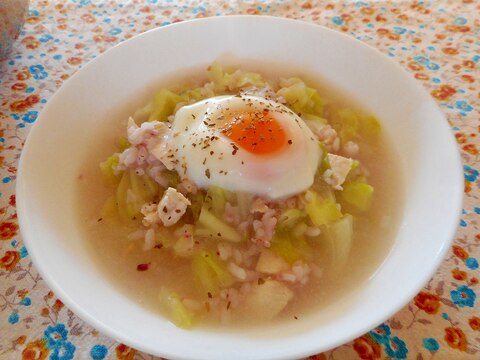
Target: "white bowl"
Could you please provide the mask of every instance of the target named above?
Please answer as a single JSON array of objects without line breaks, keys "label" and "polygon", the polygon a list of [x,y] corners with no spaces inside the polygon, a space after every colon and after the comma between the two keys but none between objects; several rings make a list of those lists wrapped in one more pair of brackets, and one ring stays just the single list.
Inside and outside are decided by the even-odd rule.
[{"label": "white bowl", "polygon": [[[87,65],[64,84],[48,103],[32,129],[22,155],[17,186],[18,210],[23,237],[35,264],[45,280],[61,300],[80,317],[102,332],[128,345],[149,353],[170,358],[191,359],[283,359],[307,356],[340,345],[368,331],[391,316],[408,302],[432,276],[448,248],[457,226],[461,207],[463,183],[459,154],[447,123],[436,105],[419,84],[397,65],[375,50],[343,34],[302,22],[270,17],[233,16],[190,21],[152,30],[113,48]],[[102,131],[116,119],[127,116],[154,87],[155,83],[184,69],[205,65],[226,56],[232,59],[251,59],[262,62],[274,61],[305,69],[331,83],[378,116],[399,155],[406,185],[405,209],[394,245],[384,262],[364,285],[322,310],[298,320],[256,329],[222,331],[200,329],[185,331],[140,306],[113,286],[97,268],[80,230],[81,226],[72,205],[75,201],[74,184],[82,161],[96,130]]]}]

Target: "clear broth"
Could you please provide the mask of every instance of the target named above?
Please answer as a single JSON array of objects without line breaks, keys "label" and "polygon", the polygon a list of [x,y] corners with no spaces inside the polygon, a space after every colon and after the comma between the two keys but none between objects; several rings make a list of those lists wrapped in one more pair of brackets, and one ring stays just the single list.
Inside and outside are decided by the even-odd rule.
[{"label": "clear broth", "polygon": [[[143,306],[160,315],[162,311],[158,299],[160,285],[170,287],[183,294],[190,294],[194,286],[191,278],[189,261],[171,256],[169,252],[159,250],[143,251],[140,244],[128,240],[127,236],[132,229],[105,221],[99,221],[101,210],[107,197],[112,193],[112,189],[103,180],[99,167],[99,163],[116,151],[115,140],[125,132],[126,120],[133,110],[144,105],[144,101],[133,102],[130,98],[128,109],[117,110],[113,118],[108,120],[108,125],[100,128],[85,159],[84,166],[79,171],[79,180],[77,184],[79,217],[84,226],[86,241],[98,265],[99,273],[109,278],[124,294]],[[319,310],[348,295],[370,278],[386,257],[393,243],[403,209],[403,186],[399,163],[385,133],[378,144],[378,151],[367,155],[363,154],[358,157],[362,163],[366,165],[370,173],[369,182],[375,189],[374,200],[368,216],[355,221],[353,246],[346,266],[341,274],[334,274],[326,268],[321,279],[311,276],[309,283],[300,290],[294,288],[295,296],[275,321],[280,321],[307,316],[309,312]],[[320,94],[331,100],[336,104],[357,110],[362,109],[350,98],[321,81],[307,81],[318,89]],[[303,72],[279,66],[269,66],[268,70],[251,63],[246,69],[259,72],[269,80],[276,79],[280,73],[284,77],[295,75],[305,79],[312,79]],[[155,88],[169,87],[174,88],[176,84],[199,82],[205,78],[200,76],[187,76],[180,78],[172,78]],[[233,322],[233,326],[255,326],[255,320]],[[148,271],[141,272],[137,271],[137,264],[150,263]],[[202,320],[201,326],[221,326],[223,325]],[[196,69],[191,71],[192,75],[204,73]]]}]

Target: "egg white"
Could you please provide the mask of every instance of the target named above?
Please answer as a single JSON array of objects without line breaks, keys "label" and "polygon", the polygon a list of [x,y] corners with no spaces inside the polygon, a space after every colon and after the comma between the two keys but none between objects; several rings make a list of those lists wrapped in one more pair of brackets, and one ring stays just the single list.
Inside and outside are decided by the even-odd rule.
[{"label": "egg white", "polygon": [[[275,199],[289,196],[303,191],[311,186],[320,160],[321,152],[318,142],[312,132],[300,117],[284,105],[255,96],[220,96],[205,100],[180,108],[175,115],[171,130],[170,150],[175,159],[175,168],[181,175],[185,175],[199,187],[206,188],[215,185],[230,191],[249,192]],[[279,150],[266,154],[254,154],[244,149],[222,133],[221,129],[230,119],[232,113],[256,111],[262,111],[267,108],[271,116],[275,118],[284,131],[288,142]]]}]

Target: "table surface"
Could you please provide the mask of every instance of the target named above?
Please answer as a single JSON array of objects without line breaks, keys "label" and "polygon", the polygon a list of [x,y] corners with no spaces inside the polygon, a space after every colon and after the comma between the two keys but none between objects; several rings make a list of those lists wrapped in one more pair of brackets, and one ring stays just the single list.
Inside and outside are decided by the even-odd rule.
[{"label": "table surface", "polygon": [[350,35],[378,49],[400,64],[432,95],[449,121],[464,161],[465,193],[463,212],[454,243],[437,272],[425,287],[409,304],[387,321],[354,341],[312,358],[317,359],[382,359],[386,358],[411,359],[480,359],[480,287],[479,283],[480,237],[479,118],[480,100],[480,2],[476,0],[457,0],[414,3],[410,1],[342,1],[338,2],[296,1],[217,1],[127,0],[123,1],[67,0],[32,0],[24,28],[9,57],[0,66],[0,359],[149,359],[153,357],[130,348],[103,335],[81,320],[61,302],[42,280],[23,245],[15,210],[15,183],[17,166],[23,143],[38,114],[55,91],[76,71],[93,58],[121,41],[153,28],[192,18],[233,14],[261,14],[288,17],[326,26]]}]

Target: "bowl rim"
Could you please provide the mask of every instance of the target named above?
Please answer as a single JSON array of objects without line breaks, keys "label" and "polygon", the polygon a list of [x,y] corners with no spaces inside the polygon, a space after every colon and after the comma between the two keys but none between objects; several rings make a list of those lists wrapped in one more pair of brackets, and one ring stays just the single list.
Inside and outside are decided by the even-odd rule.
[{"label": "bowl rim", "polygon": [[[387,313],[378,314],[365,320],[362,325],[330,342],[327,347],[315,346],[305,346],[301,349],[295,349],[287,354],[275,356],[275,359],[288,359],[293,356],[302,357],[310,355],[316,351],[325,351],[347,342],[369,331],[377,325],[390,318],[409,302],[424,286],[437,270],[452,242],[456,233],[461,213],[463,198],[463,173],[461,169],[461,159],[458,147],[451,135],[449,146],[454,145],[457,151],[455,161],[459,168],[457,181],[458,185],[455,190],[454,211],[457,215],[455,218],[449,219],[449,223],[446,227],[445,236],[441,249],[436,253],[436,259],[433,266],[423,273],[414,281],[415,286],[410,286],[409,291],[404,292],[398,296],[402,306],[395,306]],[[95,66],[100,59],[116,52],[133,41],[149,36],[153,33],[178,27],[189,26],[193,24],[219,23],[227,21],[268,21],[285,26],[295,23],[299,26],[308,27],[315,31],[321,30],[330,35],[341,37],[348,40],[354,46],[361,46],[381,57],[383,61],[387,61],[405,76],[409,74],[399,64],[376,49],[350,36],[323,26],[299,20],[263,15],[227,15],[221,16],[187,20],[148,30],[114,46],[90,61],[67,80],[51,97],[42,112],[56,102],[63,87],[67,84],[73,83],[77,77],[81,76],[83,70]],[[195,356],[187,355],[187,356],[166,352],[161,349],[153,349],[139,341],[117,331],[106,324],[91,316],[86,310],[81,307],[63,290],[62,285],[58,283],[42,261],[38,259],[35,252],[31,252],[32,261],[47,284],[64,303],[80,318],[106,335],[135,348],[152,354],[174,358],[195,359]],[[35,241],[34,234],[29,233],[27,202],[24,193],[25,179],[23,175],[26,161],[24,154],[28,154],[30,146],[37,130],[42,123],[42,113],[30,131],[24,146],[19,163],[16,186],[18,219],[23,239],[28,248]],[[441,115],[446,125],[447,121],[438,106],[419,83],[410,78],[411,85],[420,89],[427,102],[433,103]]]}]

